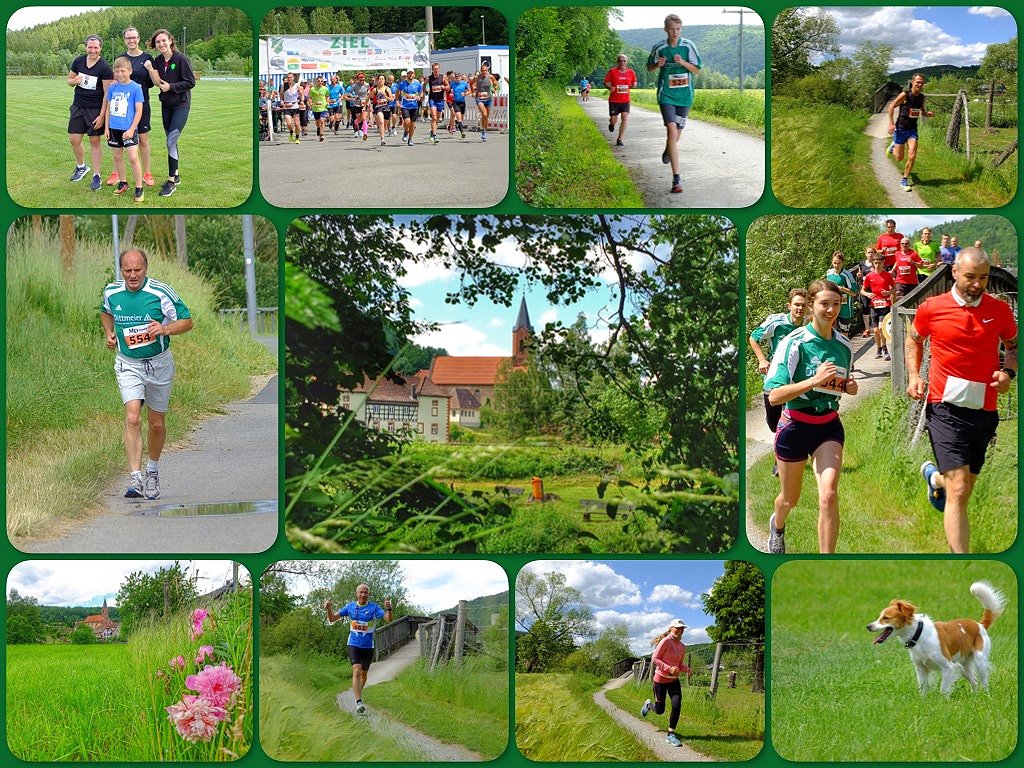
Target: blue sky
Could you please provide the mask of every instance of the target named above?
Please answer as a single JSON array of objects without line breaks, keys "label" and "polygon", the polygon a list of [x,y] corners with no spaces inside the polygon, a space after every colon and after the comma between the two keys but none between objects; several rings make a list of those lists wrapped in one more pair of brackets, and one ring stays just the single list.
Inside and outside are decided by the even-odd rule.
[{"label": "blue sky", "polygon": [[828,7],[821,9],[836,20],[841,31],[839,42],[842,56],[850,56],[863,41],[891,44],[894,49],[890,72],[941,64],[964,66],[979,64],[989,43],[1006,42],[1017,34],[1015,20],[1006,10],[993,6],[921,7],[871,6],[867,7]]},{"label": "blue sky", "polygon": [[542,574],[554,571],[566,575],[568,585],[578,589],[594,614],[598,631],[605,627],[624,622],[629,630],[631,649],[638,654],[650,652],[650,639],[664,631],[673,619],[680,618],[688,625],[682,640],[689,645],[709,642],[707,627],[714,624],[714,619],[703,611],[699,595],[710,590],[714,582],[724,571],[723,561],[551,560],[531,562],[522,569]]}]

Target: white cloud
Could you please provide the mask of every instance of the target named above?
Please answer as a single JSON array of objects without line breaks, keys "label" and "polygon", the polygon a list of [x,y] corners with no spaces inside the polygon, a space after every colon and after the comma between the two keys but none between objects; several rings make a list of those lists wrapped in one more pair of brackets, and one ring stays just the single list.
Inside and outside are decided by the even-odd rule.
[{"label": "white cloud", "polygon": [[659,584],[654,587],[651,593],[649,600],[656,603],[667,602],[674,602],[688,605],[692,603],[694,597],[694,593],[676,585],[664,584]]},{"label": "white cloud", "polygon": [[[662,6],[642,6],[638,7],[617,7],[622,15],[621,20],[613,18],[609,19],[609,24],[614,30],[625,29],[663,28],[665,16],[671,12],[679,13],[684,25],[683,34],[686,35],[686,26],[707,25],[738,25],[740,15],[735,13],[724,14],[723,9],[738,10],[739,6],[714,6],[702,7],[688,6],[680,10]],[[758,14],[747,7],[743,17],[744,26],[763,26],[763,22]]]},{"label": "white cloud", "polygon": [[614,605],[640,605],[642,600],[638,586],[628,578],[617,573],[608,564],[589,561],[536,561],[525,566],[531,571],[542,574],[554,571],[565,575],[567,584],[579,590],[583,597],[583,601],[594,608],[604,608]]},{"label": "white cloud", "polygon": [[992,18],[997,18],[1012,17],[1009,11],[1002,8],[989,6],[973,6],[968,8],[968,13],[974,15],[980,15]]},{"label": "white cloud", "polygon": [[410,308],[415,309],[421,308],[423,306],[423,302],[421,300],[414,297],[409,297],[408,302]]},{"label": "white cloud", "polygon": [[[628,628],[630,649],[637,655],[644,655],[652,652],[651,640],[666,630],[676,615],[662,611],[636,612],[623,612],[612,610],[595,611],[595,622],[598,632],[610,626],[625,624]],[[688,627],[684,632],[682,640],[686,645],[692,645],[710,642],[706,627]]]},{"label": "white cloud", "polygon": [[508,579],[503,569],[495,563],[488,561],[462,561],[452,562],[417,560],[402,560],[402,569],[408,577],[405,582],[411,602],[429,611],[442,610],[456,605],[459,600],[466,600],[507,591],[509,587]]},{"label": "white cloud", "polygon": [[446,282],[453,278],[455,271],[447,268],[437,259],[429,259],[422,261],[407,260],[403,262],[406,271],[405,275],[399,278],[397,282],[404,288],[413,288],[437,281]]},{"label": "white cloud", "polygon": [[555,322],[558,318],[558,310],[553,308],[546,311],[540,315],[538,322],[539,326],[543,326],[550,322]]},{"label": "white cloud", "polygon": [[508,346],[503,347],[487,341],[487,335],[465,322],[460,321],[443,324],[438,330],[415,335],[412,340],[422,346],[432,346],[446,349],[450,355],[459,356],[507,356],[511,353]]},{"label": "white cloud", "polygon": [[48,22],[106,8],[106,6],[67,6],[35,7],[19,8],[8,21],[7,28],[11,30],[24,29]]}]

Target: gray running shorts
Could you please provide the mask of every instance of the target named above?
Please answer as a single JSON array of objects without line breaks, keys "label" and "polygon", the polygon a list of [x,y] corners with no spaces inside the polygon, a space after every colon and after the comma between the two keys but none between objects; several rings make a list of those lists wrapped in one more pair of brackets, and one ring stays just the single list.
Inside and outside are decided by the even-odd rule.
[{"label": "gray running shorts", "polygon": [[151,358],[141,359],[129,358],[118,354],[115,358],[114,369],[123,404],[134,400],[143,400],[150,410],[165,413],[168,409],[175,369],[173,357],[170,348],[162,353]]}]

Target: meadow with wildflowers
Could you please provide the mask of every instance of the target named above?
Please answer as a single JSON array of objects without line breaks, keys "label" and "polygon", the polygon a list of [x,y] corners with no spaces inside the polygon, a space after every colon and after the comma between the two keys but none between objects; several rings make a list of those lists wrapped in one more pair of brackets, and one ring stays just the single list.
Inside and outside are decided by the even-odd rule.
[{"label": "meadow with wildflowers", "polygon": [[14,756],[26,761],[229,761],[248,753],[253,727],[252,662],[252,590],[246,588],[187,613],[152,621],[132,632],[128,642],[91,645],[48,645],[7,646],[6,699],[8,745]]}]

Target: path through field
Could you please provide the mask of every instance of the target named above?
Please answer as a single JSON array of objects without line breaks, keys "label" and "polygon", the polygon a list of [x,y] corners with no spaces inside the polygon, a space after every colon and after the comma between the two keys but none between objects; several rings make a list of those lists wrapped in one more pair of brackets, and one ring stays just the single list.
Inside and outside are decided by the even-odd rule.
[{"label": "path through field", "polygon": [[609,681],[593,694],[593,701],[624,727],[645,746],[649,748],[660,760],[670,762],[696,762],[713,761],[713,758],[698,752],[685,744],[680,747],[674,747],[666,742],[664,733],[654,723],[643,720],[626,712],[608,700],[605,695],[605,691],[624,686],[632,678],[632,671],[625,675]]},{"label": "path through field", "polygon": [[[484,761],[482,756],[462,746],[445,743],[392,719],[369,706],[364,716],[375,732],[385,732],[408,748],[421,754],[420,760],[431,762],[459,762]],[[413,640],[386,658],[372,664],[368,673],[366,687],[391,681],[403,670],[413,664],[419,657],[419,644]],[[352,715],[356,714],[353,691],[349,689],[338,694],[336,699],[339,709]]]},{"label": "path through field", "polygon": [[[864,402],[864,398],[889,385],[892,362],[874,358],[874,340],[858,334],[851,339],[853,347],[854,377],[858,384],[858,394],[842,404],[841,412],[846,412]],[[746,444],[746,467],[748,471],[753,464],[773,450],[774,436],[768,429],[765,419],[763,399],[760,393],[752,393],[752,404],[746,412],[745,426]],[[759,551],[767,552],[767,526],[756,518],[748,503],[746,518],[746,533],[751,545]]]},{"label": "path through field", "polygon": [[[871,162],[874,173],[878,181],[888,193],[888,205],[898,208],[924,208],[928,207],[913,187],[909,192],[903,190],[900,186],[902,166],[898,169],[886,155],[885,150],[889,143],[885,140],[890,138],[888,131],[888,104],[882,111],[871,116],[864,132],[874,139],[871,143]],[[878,207],[887,207],[880,200]]]},{"label": "path through field", "polygon": [[671,194],[671,168],[660,161],[667,135],[660,113],[633,105],[622,147],[614,145],[619,132],[608,133],[608,101],[592,98],[587,102],[580,102],[580,106],[598,126],[618,161],[628,169],[647,206],[662,208],[726,208],[751,206],[760,198],[764,190],[766,157],[764,140],[711,123],[689,119],[679,143],[681,176],[683,189],[681,194]]},{"label": "path through field", "polygon": [[[278,531],[277,501],[278,497],[278,377],[255,377],[254,397],[224,406],[224,414],[207,417],[180,445],[168,446],[160,460],[161,498],[155,501],[124,499],[125,476],[119,475],[107,488],[100,499],[101,513],[82,524],[46,540],[19,541],[18,548],[29,552],[108,553],[198,553],[261,552],[273,545]],[[185,516],[159,516],[156,511],[170,506],[262,501],[267,511],[243,514]]]}]

